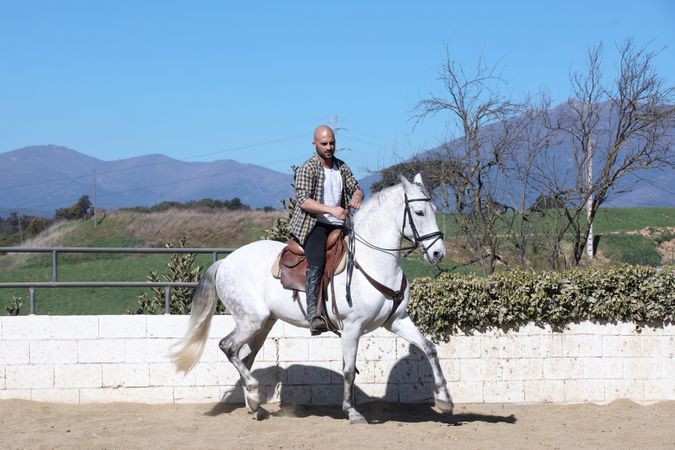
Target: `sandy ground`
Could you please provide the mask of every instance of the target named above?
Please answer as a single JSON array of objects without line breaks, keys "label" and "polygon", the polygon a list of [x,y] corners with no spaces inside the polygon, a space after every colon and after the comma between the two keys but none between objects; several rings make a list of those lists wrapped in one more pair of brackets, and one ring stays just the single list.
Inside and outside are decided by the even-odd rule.
[{"label": "sandy ground", "polygon": [[67,405],[16,400],[0,400],[0,448],[176,448],[218,448],[255,449],[278,448],[309,449],[321,448],[456,449],[550,449],[590,448],[675,449],[675,402],[663,402],[644,407],[623,399],[604,406],[588,404],[565,405],[458,405],[453,416],[443,416],[429,406],[398,405],[379,402],[361,405],[360,409],[369,421],[369,425],[350,425],[343,417],[339,408],[267,405],[268,418],[255,422],[242,406],[208,405],[150,405],[128,404]]}]

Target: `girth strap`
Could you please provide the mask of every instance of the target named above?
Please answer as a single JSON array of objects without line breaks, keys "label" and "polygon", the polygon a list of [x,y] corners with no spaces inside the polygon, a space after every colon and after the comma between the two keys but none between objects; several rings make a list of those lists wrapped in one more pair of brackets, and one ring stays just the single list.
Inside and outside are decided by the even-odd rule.
[{"label": "girth strap", "polygon": [[404,298],[405,291],[408,283],[405,274],[402,274],[401,286],[399,290],[396,291],[382,284],[370,276],[360,265],[355,259],[354,261],[354,267],[361,271],[365,278],[369,281],[372,286],[386,297],[391,298],[393,302],[393,306],[391,311],[384,323],[388,322],[401,304]]}]

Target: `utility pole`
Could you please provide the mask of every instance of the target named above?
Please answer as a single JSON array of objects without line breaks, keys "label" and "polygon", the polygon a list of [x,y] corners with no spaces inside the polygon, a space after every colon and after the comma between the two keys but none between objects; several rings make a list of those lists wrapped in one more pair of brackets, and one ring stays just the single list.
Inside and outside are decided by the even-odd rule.
[{"label": "utility pole", "polygon": [[593,181],[592,165],[593,151],[593,141],[589,138],[587,161],[587,188],[588,192],[587,207],[587,220],[589,224],[589,231],[586,246],[587,254],[590,259],[593,259],[594,255],[594,248],[593,244],[594,240],[593,231],[593,225],[591,221],[591,215],[593,199],[592,189]]},{"label": "utility pole", "polygon": [[17,207],[17,219],[20,235],[20,241],[22,246],[24,242],[23,239],[22,225],[21,221],[20,208]]},{"label": "utility pole", "polygon": [[96,174],[95,169],[92,169],[93,179],[93,213],[94,225],[95,229],[97,227],[96,206]]}]

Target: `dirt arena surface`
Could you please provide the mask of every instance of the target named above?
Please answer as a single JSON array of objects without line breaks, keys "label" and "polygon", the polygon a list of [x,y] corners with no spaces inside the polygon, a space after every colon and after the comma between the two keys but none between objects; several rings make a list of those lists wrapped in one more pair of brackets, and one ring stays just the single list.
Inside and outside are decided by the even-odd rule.
[{"label": "dirt arena surface", "polygon": [[562,449],[579,448],[600,449],[675,449],[675,401],[643,406],[624,400],[601,406],[589,404],[565,405],[457,405],[455,415],[443,416],[427,405],[399,405],[379,402],[360,405],[360,409],[369,421],[369,425],[351,425],[344,419],[338,407],[314,407],[267,405],[268,418],[255,422],[243,406],[217,404],[179,405],[106,404],[84,405],[67,405],[3,399],[0,403],[0,448],[146,448],[229,448],[244,449],[291,448],[295,449],[352,448],[420,449],[424,448],[473,449]]}]

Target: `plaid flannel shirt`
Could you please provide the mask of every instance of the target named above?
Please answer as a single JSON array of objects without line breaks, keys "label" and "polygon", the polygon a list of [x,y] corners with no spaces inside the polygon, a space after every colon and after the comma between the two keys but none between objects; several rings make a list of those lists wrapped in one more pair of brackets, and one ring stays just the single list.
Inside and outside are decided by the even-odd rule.
[{"label": "plaid flannel shirt", "polygon": [[[296,172],[295,177],[295,192],[297,201],[290,226],[290,234],[297,239],[300,244],[304,245],[306,238],[315,225],[317,220],[315,216],[308,213],[301,208],[301,204],[308,198],[318,201],[319,203],[323,203],[323,194],[324,172],[318,155],[316,153],[313,157],[304,162]],[[334,157],[334,163],[341,173],[343,184],[341,207],[346,208],[349,200],[360,187],[348,166],[341,160]]]}]

